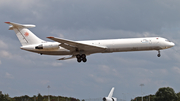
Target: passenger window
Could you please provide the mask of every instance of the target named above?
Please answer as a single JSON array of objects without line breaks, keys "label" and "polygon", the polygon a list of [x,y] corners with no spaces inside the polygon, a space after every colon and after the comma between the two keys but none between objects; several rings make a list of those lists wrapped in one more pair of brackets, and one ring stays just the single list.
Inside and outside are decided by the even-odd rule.
[{"label": "passenger window", "polygon": [[148,43],[148,40],[146,39],[144,39],[140,42],[144,43]]}]

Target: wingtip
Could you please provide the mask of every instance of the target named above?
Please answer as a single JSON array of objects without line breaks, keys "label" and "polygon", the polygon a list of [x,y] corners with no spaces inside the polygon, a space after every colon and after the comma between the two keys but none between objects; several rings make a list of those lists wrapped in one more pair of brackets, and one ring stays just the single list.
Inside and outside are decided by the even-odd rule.
[{"label": "wingtip", "polygon": [[53,38],[55,37],[53,37],[46,37],[50,39]]}]

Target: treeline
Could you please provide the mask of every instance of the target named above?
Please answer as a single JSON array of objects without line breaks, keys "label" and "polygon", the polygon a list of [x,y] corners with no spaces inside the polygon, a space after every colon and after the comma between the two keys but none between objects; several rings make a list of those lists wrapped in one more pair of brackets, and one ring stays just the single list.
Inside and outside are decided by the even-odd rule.
[{"label": "treeline", "polygon": [[[180,101],[180,91],[179,93],[175,93],[175,92],[172,88],[168,87],[162,87],[164,88],[159,88],[159,90],[154,94],[156,95],[153,95],[143,96],[143,101]],[[130,100],[133,101],[142,101],[142,97],[135,97],[137,98]]]},{"label": "treeline", "polygon": [[[48,101],[48,96],[46,95],[42,96],[40,93],[36,96],[35,94],[33,97],[30,97],[27,95],[22,96],[18,97],[14,97],[12,98],[8,96],[10,95],[6,94],[1,94],[0,97],[0,101]],[[50,101],[80,101],[80,100],[75,98],[69,97],[55,96],[50,95]]]}]

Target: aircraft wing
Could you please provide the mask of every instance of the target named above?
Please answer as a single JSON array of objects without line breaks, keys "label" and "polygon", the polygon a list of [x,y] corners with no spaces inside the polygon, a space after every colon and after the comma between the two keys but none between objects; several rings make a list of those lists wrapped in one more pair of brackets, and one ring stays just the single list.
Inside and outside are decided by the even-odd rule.
[{"label": "aircraft wing", "polygon": [[60,46],[61,46],[71,51],[74,51],[78,49],[78,50],[85,51],[95,51],[93,50],[98,51],[102,51],[106,49],[106,47],[94,45],[87,44],[83,43],[70,40],[60,38],[52,37],[46,37],[54,41],[61,43]]}]

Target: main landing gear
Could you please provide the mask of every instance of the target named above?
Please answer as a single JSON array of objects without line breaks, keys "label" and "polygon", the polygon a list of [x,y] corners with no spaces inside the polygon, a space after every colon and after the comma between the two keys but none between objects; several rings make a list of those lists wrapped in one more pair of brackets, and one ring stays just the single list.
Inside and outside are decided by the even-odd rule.
[{"label": "main landing gear", "polygon": [[77,62],[81,63],[80,62],[82,61],[85,62],[87,61],[86,56],[85,54],[78,54],[77,56],[76,54]]},{"label": "main landing gear", "polygon": [[158,52],[157,56],[160,57],[161,56],[160,51],[159,49]]}]

